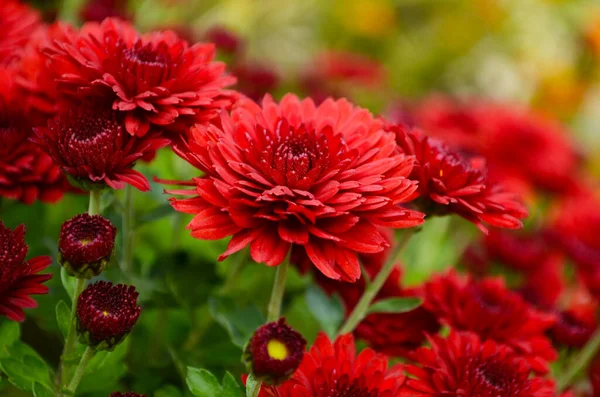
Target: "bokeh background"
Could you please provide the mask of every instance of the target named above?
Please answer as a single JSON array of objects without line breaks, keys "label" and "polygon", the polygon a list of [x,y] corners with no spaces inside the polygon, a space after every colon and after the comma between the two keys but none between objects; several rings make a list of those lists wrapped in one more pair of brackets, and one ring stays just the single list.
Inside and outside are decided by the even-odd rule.
[{"label": "bokeh background", "polygon": [[[115,15],[131,20],[141,30],[173,29],[190,41],[212,41],[217,44],[219,57],[239,79],[236,89],[257,100],[267,92],[278,98],[287,91],[321,100],[329,96],[344,97],[375,112],[400,119],[410,105],[438,92],[461,98],[480,98],[529,106],[565,124],[592,175],[600,176],[600,3],[596,0],[183,0],[74,0],[56,1],[40,0],[30,2],[43,11],[47,20],[60,19],[76,24]],[[135,194],[135,274],[126,279],[140,290],[144,312],[130,339],[104,360],[113,360],[83,382],[80,391],[89,396],[107,396],[117,379],[134,390],[162,397],[182,395],[185,365],[195,365],[222,375],[225,369],[242,374],[239,342],[263,320],[259,308],[266,306],[273,273],[256,264],[248,266],[234,279],[223,285],[233,260],[215,263],[226,242],[203,242],[192,239],[184,229],[189,217],[171,210],[162,186],[153,182],[152,192]],[[407,284],[416,283],[459,260],[474,231],[464,221],[458,233],[448,233],[460,219],[441,218],[430,220],[405,255]],[[28,206],[6,200],[1,202],[1,218],[10,228],[25,222],[31,255],[56,254],[56,242],[61,222],[87,209],[87,196],[67,195],[60,203],[52,205],[38,203]],[[53,310],[58,301],[68,299],[61,285],[59,266],[54,263],[50,294],[37,298],[41,308],[30,312],[22,328],[23,338],[49,362],[57,363],[62,345]],[[322,326],[316,319],[341,314],[334,306],[326,314],[312,312],[310,302],[321,292],[308,287],[308,277],[293,273],[285,302],[288,321],[311,341]],[[140,164],[138,169],[148,177],[185,180],[198,173],[165,148],[151,164]],[[121,221],[122,192],[106,192],[102,198],[103,212],[119,228]],[[0,379],[0,395],[23,395]],[[102,276],[113,281],[124,280],[116,266]]]}]

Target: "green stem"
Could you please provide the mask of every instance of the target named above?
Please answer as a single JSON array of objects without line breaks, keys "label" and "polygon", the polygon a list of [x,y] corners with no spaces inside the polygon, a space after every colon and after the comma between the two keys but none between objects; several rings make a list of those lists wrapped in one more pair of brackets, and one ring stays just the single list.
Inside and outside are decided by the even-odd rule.
[{"label": "green stem", "polygon": [[397,246],[395,254],[388,261],[372,281],[366,288],[361,298],[346,321],[339,330],[338,334],[344,334],[351,333],[365,317],[371,304],[393,270],[410,238],[414,232],[414,230],[410,229],[404,233]]},{"label": "green stem", "polygon": [[100,202],[101,202],[102,189],[92,189],[93,190],[90,190],[89,207],[88,212],[91,216],[92,215],[100,214],[101,210]]},{"label": "green stem", "polygon": [[96,351],[94,349],[88,346],[85,351],[81,358],[80,362],[75,371],[75,373],[69,385],[67,390],[67,394],[74,395],[77,388],[83,376],[86,367]]},{"label": "green stem", "polygon": [[566,390],[578,373],[585,368],[594,357],[600,348],[600,326],[592,336],[587,343],[578,353],[571,362],[571,363],[562,376],[557,379],[557,390],[560,392]]},{"label": "green stem", "polygon": [[267,318],[267,322],[271,322],[279,320],[281,313],[282,300],[283,298],[285,288],[287,272],[289,267],[289,255],[277,268],[274,282],[271,296],[268,307]]},{"label": "green stem", "polygon": [[74,353],[77,338],[76,321],[76,317],[77,301],[79,296],[85,287],[86,280],[77,278],[73,293],[72,300],[70,324],[65,343],[61,357],[59,369],[60,377],[60,391],[67,381],[69,371],[70,371]]},{"label": "green stem", "polygon": [[121,270],[126,274],[130,274],[132,270],[133,260],[133,250],[134,228],[133,221],[134,217],[133,198],[133,188],[128,183],[125,188],[124,197],[124,203],[122,217],[122,227],[123,249],[123,256],[121,262]]},{"label": "green stem", "polygon": [[261,389],[261,386],[262,382],[258,380],[255,380],[254,384],[253,384],[251,389],[247,393],[247,397],[258,397]]}]

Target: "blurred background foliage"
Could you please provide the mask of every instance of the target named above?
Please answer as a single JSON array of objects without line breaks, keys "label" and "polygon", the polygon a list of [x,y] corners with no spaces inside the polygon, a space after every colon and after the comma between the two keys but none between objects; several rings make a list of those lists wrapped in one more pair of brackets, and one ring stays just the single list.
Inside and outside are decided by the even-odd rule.
[{"label": "blurred background foliage", "polygon": [[[462,97],[481,97],[529,105],[568,124],[582,152],[589,155],[591,171],[600,176],[600,3],[596,0],[193,0],[100,0],[93,3],[110,3],[143,31],[171,28],[192,40],[206,40],[216,27],[237,37],[239,47],[234,54],[219,50],[219,56],[240,72],[240,85],[259,95],[266,91],[277,97],[288,91],[309,95],[340,93],[379,114],[439,91]],[[208,368],[220,378],[226,369],[241,375],[241,345],[256,325],[262,323],[274,272],[255,263],[237,267],[235,257],[218,264],[215,260],[227,242],[205,242],[192,239],[184,229],[189,217],[171,210],[162,186],[153,182],[151,193],[135,193],[135,274],[126,277],[114,265],[101,278],[135,284],[140,293],[143,312],[130,340],[109,357],[112,363],[89,375],[81,388],[85,395],[104,397],[114,390],[116,382],[133,390],[160,397],[183,396],[185,365]],[[472,227],[457,219],[441,218],[429,221],[405,254],[406,283],[420,283],[430,274],[457,262],[474,232]],[[10,227],[25,223],[31,255],[56,254],[56,243],[61,222],[87,209],[86,195],[67,195],[59,204],[27,206],[6,200],[1,203],[1,219]],[[319,329],[333,329],[341,319],[340,303],[309,286],[307,276],[294,273],[289,281],[283,310],[291,324],[312,341]],[[54,309],[59,300],[70,301],[61,285],[60,267],[54,264],[50,294],[37,298],[41,308],[30,312],[21,329],[23,340],[39,351],[45,361],[56,365],[62,347]],[[346,81],[320,76],[322,55],[331,53],[358,54],[368,60],[368,75]],[[198,173],[164,148],[153,162],[137,167],[149,178],[187,180]],[[51,17],[81,24],[85,0],[49,1],[31,1]],[[123,192],[106,192],[103,197],[103,213],[120,228]],[[6,395],[21,395],[9,385],[0,381]],[[251,69],[263,71],[263,75],[244,73]],[[447,233],[451,230],[465,230],[460,233]]]}]

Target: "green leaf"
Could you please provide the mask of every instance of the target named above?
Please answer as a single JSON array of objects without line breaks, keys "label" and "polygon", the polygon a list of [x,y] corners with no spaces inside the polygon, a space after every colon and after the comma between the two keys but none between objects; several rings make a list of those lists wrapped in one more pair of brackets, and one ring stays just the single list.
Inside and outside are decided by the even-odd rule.
[{"label": "green leaf", "polygon": [[154,397],[181,397],[182,395],[180,391],[176,387],[170,385],[166,386],[165,386],[158,390],[154,392]]},{"label": "green leaf", "polygon": [[136,228],[148,223],[152,222],[157,220],[174,214],[175,213],[170,203],[167,203],[160,205],[147,212],[139,218],[136,222]]},{"label": "green leaf", "polygon": [[70,327],[71,315],[71,310],[63,300],[60,300],[57,304],[55,309],[57,322],[60,330],[64,337],[66,338]]},{"label": "green leaf", "polygon": [[209,310],[214,319],[227,330],[233,343],[237,346],[242,348],[252,335],[255,330],[260,326],[265,323],[265,317],[256,306],[252,305],[242,308],[233,300],[225,298],[213,298],[209,300]]},{"label": "green leaf", "polygon": [[75,288],[76,281],[76,278],[73,277],[68,274],[64,267],[61,267],[61,271],[60,272],[62,284],[68,295],[72,300],[73,293]]},{"label": "green leaf", "polygon": [[338,296],[328,296],[318,287],[314,285],[310,285],[307,289],[305,297],[308,309],[318,322],[323,330],[330,336],[334,336],[342,322],[344,315],[344,309]]},{"label": "green leaf", "polygon": [[368,312],[369,314],[374,313],[404,313],[413,310],[417,308],[422,304],[422,299],[415,297],[395,297],[391,298],[382,300],[376,302],[369,307]]},{"label": "green leaf", "polygon": [[90,361],[85,371],[84,376],[78,390],[78,394],[91,393],[95,392],[99,394],[109,388],[115,385],[127,372],[127,367],[124,362],[128,347],[129,341],[127,338],[123,343],[119,344],[112,352],[105,351],[97,352]]},{"label": "green leaf", "polygon": [[219,394],[221,387],[216,377],[207,370],[188,367],[187,372],[186,381],[189,388],[193,395],[197,397],[219,397],[222,395]]},{"label": "green leaf", "polygon": [[34,397],[52,397],[56,396],[55,392],[36,382],[33,386],[33,393]]},{"label": "green leaf", "polygon": [[10,382],[16,387],[22,390],[31,392],[35,382],[39,383],[49,389],[52,388],[50,369],[46,363],[37,353],[34,349],[24,343],[18,341],[11,346],[7,347],[8,357],[3,357],[0,361],[0,366],[2,370],[7,376]]},{"label": "green leaf", "polygon": [[13,345],[12,344],[20,339],[20,328],[18,323],[13,321],[4,321],[0,326],[0,347]]},{"label": "green leaf", "polygon": [[215,376],[207,370],[190,367],[188,367],[186,381],[190,390],[195,397],[243,397],[242,391],[232,375],[228,371],[225,375],[221,386]]},{"label": "green leaf", "polygon": [[246,381],[246,395],[249,396],[251,395],[252,391],[257,383],[257,380],[251,375],[249,375]]}]

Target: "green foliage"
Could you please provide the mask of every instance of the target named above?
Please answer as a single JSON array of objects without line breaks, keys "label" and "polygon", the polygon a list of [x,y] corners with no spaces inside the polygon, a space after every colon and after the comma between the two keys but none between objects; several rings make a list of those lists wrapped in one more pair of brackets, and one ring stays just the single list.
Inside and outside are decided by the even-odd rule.
[{"label": "green foliage", "polygon": [[422,304],[422,300],[420,298],[410,297],[396,297],[378,301],[371,305],[368,310],[368,313],[404,313],[413,310],[417,308]]},{"label": "green foliage", "polygon": [[69,330],[71,317],[71,310],[63,300],[62,300],[57,303],[56,308],[55,307],[57,323],[62,334],[66,338]]},{"label": "green foliage", "polygon": [[243,397],[243,392],[231,374],[228,371],[220,384],[216,377],[207,370],[190,367],[188,367],[186,381],[190,391],[196,397]]},{"label": "green foliage", "polygon": [[226,329],[233,343],[240,348],[243,347],[250,338],[255,329],[264,323],[266,319],[259,309],[254,305],[249,305],[245,307],[239,307],[239,304],[230,299],[220,298],[210,298],[209,305],[210,312],[214,319]]},{"label": "green foliage", "polygon": [[306,307],[318,322],[321,328],[331,337],[335,335],[342,322],[344,315],[344,310],[340,298],[334,295],[330,297],[325,294],[322,289],[314,285],[311,285],[307,288],[305,297],[306,301]]}]

